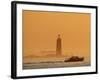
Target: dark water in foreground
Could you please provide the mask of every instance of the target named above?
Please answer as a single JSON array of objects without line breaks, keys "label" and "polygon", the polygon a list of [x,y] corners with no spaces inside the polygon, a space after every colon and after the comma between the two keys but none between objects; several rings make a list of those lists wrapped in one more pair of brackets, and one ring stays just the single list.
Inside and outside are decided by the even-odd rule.
[{"label": "dark water in foreground", "polygon": [[90,66],[90,63],[88,62],[81,61],[83,62],[79,61],[80,62],[67,62],[59,61],[51,62],[53,61],[49,62],[38,62],[28,63],[24,63],[23,65],[23,69],[35,69],[48,68],[54,68],[67,67],[77,67],[86,66]]}]

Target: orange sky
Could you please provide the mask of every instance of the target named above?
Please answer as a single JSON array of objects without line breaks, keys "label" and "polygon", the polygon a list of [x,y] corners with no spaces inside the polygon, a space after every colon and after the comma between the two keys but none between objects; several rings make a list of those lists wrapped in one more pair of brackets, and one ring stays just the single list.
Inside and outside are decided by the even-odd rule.
[{"label": "orange sky", "polygon": [[55,51],[56,49],[56,43],[57,35],[59,34],[61,35],[62,43],[62,53],[65,55],[72,55],[90,56],[90,14],[88,13],[79,13],[57,12],[47,12],[33,11],[23,10],[23,52],[24,56],[26,56],[38,54],[40,55],[39,52],[44,51]]}]

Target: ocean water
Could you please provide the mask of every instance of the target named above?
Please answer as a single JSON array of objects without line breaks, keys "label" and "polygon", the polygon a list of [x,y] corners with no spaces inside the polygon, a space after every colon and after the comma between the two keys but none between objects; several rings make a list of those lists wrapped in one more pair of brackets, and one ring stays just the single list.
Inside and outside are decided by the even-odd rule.
[{"label": "ocean water", "polygon": [[[35,69],[48,68],[55,68],[68,67],[77,67],[86,66],[90,66],[90,60],[87,58],[84,59],[84,61],[70,62],[64,62],[64,61],[66,57],[62,56],[64,57],[45,57],[31,58],[33,57],[29,58],[24,58],[23,63],[23,69]],[[68,60],[68,57],[67,58]]]}]

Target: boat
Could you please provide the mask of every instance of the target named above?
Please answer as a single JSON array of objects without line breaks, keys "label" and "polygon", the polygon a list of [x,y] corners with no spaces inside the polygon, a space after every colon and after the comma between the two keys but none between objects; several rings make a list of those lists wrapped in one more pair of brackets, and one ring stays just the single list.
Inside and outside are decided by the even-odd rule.
[{"label": "boat", "polygon": [[65,59],[64,62],[75,62],[80,61],[84,61],[84,57],[73,56],[68,59]]}]

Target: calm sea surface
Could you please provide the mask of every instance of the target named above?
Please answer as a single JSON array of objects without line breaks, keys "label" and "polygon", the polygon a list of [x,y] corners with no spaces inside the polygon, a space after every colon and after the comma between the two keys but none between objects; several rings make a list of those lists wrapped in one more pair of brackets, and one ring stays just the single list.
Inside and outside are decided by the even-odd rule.
[{"label": "calm sea surface", "polygon": [[72,62],[64,62],[65,58],[68,59],[68,56],[67,58],[65,57],[44,57],[46,58],[41,57],[37,58],[31,58],[33,57],[29,58],[24,58],[23,63],[23,69],[35,69],[48,68],[54,68],[67,67],[77,67],[86,66],[90,66],[90,60],[87,58],[84,59],[84,61]]}]

